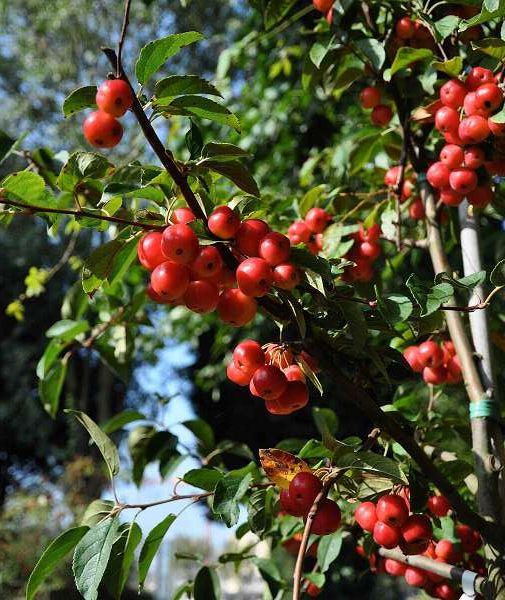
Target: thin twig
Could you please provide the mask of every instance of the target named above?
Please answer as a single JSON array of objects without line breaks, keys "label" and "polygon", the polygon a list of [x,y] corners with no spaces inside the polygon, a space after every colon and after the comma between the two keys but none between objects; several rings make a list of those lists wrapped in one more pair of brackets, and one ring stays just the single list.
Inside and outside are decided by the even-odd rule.
[{"label": "thin twig", "polygon": [[129,19],[131,4],[131,0],[125,0],[124,15],[120,36],[118,44],[117,56],[116,73],[116,77],[119,78],[121,73],[122,55],[123,46],[126,38],[129,23]]},{"label": "thin twig", "polygon": [[161,500],[151,502],[143,503],[132,503],[118,504],[117,508],[122,511],[122,510],[133,509],[137,509],[144,510],[152,507],[177,501],[191,499],[189,500],[198,501],[204,499],[213,495],[215,492],[207,492],[199,494],[175,495],[168,498]]}]

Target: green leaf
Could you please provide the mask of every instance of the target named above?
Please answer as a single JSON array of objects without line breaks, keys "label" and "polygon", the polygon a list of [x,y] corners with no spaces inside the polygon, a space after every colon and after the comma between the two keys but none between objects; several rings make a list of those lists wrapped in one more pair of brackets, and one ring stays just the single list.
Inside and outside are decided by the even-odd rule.
[{"label": "green leaf", "polygon": [[[466,31],[468,28],[488,22],[503,17],[505,14],[505,3],[499,2],[498,6],[496,10],[491,11],[486,8],[485,4],[482,5],[482,9],[480,13],[470,19],[461,21],[459,27],[459,31],[462,32]],[[496,3],[496,0],[492,1]]]},{"label": "green leaf", "polygon": [[290,260],[297,265],[305,269],[309,269],[317,273],[326,278],[331,278],[331,273],[329,263],[321,257],[314,255],[304,247],[295,246],[291,248],[291,255]]},{"label": "green leaf", "polygon": [[409,47],[402,47],[398,49],[390,71],[391,76],[415,63],[419,61],[430,59],[434,56],[431,50],[424,48],[417,49]]},{"label": "green leaf", "polygon": [[91,438],[97,446],[103,457],[109,469],[111,478],[118,474],[120,466],[119,455],[116,447],[110,439],[88,415],[81,411],[66,409],[66,413],[74,415],[79,422],[83,425],[88,432]]},{"label": "green leaf", "polygon": [[275,502],[275,490],[271,487],[264,489],[264,488],[256,490],[250,495],[248,503],[248,521],[251,531],[255,533],[261,537],[271,526],[273,519],[273,509]]},{"label": "green leaf", "polygon": [[283,19],[283,18],[296,3],[296,0],[269,0],[264,13],[264,19],[265,29],[269,30]]},{"label": "green leaf", "polygon": [[435,283],[440,283],[445,282],[450,284],[453,288],[457,288],[469,291],[473,290],[476,287],[483,284],[487,276],[485,271],[480,271],[459,279],[456,279],[448,275],[444,272],[438,274],[435,278]]},{"label": "green leaf", "polygon": [[490,118],[493,122],[498,123],[505,123],[505,106],[497,113],[496,113],[491,117]]},{"label": "green leaf", "polygon": [[479,51],[500,61],[503,61],[505,58],[505,41],[498,38],[486,38],[481,41],[477,42],[472,42],[472,48]]},{"label": "green leaf", "polygon": [[[202,152],[202,156],[204,159],[210,158],[214,160],[223,161],[234,160],[238,158],[243,158],[251,156],[248,152],[233,144],[210,142],[203,147]],[[205,160],[199,162],[199,164],[205,164]]]},{"label": "green leaf", "polygon": [[45,373],[43,378],[39,383],[38,389],[42,404],[45,410],[54,418],[58,410],[60,398],[67,371],[67,361],[62,359],[55,361],[47,373]]},{"label": "green leaf", "polygon": [[214,433],[210,425],[202,419],[194,419],[183,422],[182,425],[191,431],[199,441],[199,451],[205,455],[211,452],[215,446],[215,438]]},{"label": "green leaf", "polygon": [[498,10],[500,6],[501,0],[484,0],[484,6],[489,12],[493,12]]},{"label": "green leaf", "polygon": [[367,472],[386,477],[397,483],[407,483],[407,480],[398,463],[394,460],[368,451],[362,452],[350,452],[337,457],[335,466],[341,468],[348,468],[354,470]]},{"label": "green leaf", "polygon": [[337,557],[339,556],[342,546],[343,539],[342,530],[338,530],[336,533],[322,537],[319,541],[317,551],[317,558],[320,569],[322,573],[326,572]]},{"label": "green leaf", "polygon": [[90,152],[76,152],[70,156],[61,171],[56,182],[58,187],[63,191],[73,192],[76,185],[87,179],[101,179],[113,165],[103,156],[99,154]]},{"label": "green leaf", "polygon": [[463,68],[463,60],[461,56],[456,56],[452,58],[443,62],[439,61],[433,61],[433,67],[437,70],[445,73],[451,77],[457,77],[461,72]]},{"label": "green leaf", "polygon": [[172,524],[176,520],[176,515],[170,514],[162,521],[155,526],[149,533],[143,545],[140,553],[138,566],[139,572],[139,585],[142,589],[151,564],[165,535]]},{"label": "green leaf", "polygon": [[[43,178],[37,174],[30,171],[19,171],[9,175],[2,181],[1,186],[8,194],[13,196],[27,204],[34,205],[38,205],[40,201],[44,207],[54,206],[53,202],[42,203],[42,199],[45,194],[45,183]],[[46,197],[53,199],[50,195]]]},{"label": "green leaf", "polygon": [[322,440],[325,446],[330,449],[334,449],[334,445],[336,441],[334,437],[337,431],[339,424],[338,418],[334,411],[330,408],[314,407],[312,410],[312,417],[317,428],[322,437]]},{"label": "green leaf", "polygon": [[324,184],[320,184],[310,189],[305,193],[303,197],[299,203],[299,210],[301,215],[305,216],[306,214],[327,191],[327,186]]},{"label": "green leaf", "polygon": [[186,145],[190,153],[190,159],[193,160],[197,158],[201,154],[203,145],[203,138],[202,134],[200,130],[192,118],[190,121],[190,128],[186,134],[185,139]]},{"label": "green leaf", "polygon": [[440,307],[451,299],[454,293],[454,289],[452,285],[448,283],[440,283],[431,287],[427,285],[414,274],[407,279],[406,284],[415,300],[421,309],[421,316],[427,316],[440,309]]},{"label": "green leaf", "polygon": [[77,589],[86,600],[97,600],[98,596],[98,588],[106,569],[107,565],[119,526],[119,521],[116,516],[115,518],[108,518],[90,529],[79,542],[75,548],[72,566]]},{"label": "green leaf", "polygon": [[67,555],[80,541],[89,529],[86,525],[69,529],[50,542],[37,562],[28,580],[26,591],[26,600],[32,600],[40,586],[55,569],[60,566],[63,560]]},{"label": "green leaf", "polygon": [[448,15],[434,22],[434,27],[436,31],[439,35],[441,40],[443,40],[452,34],[456,30],[458,26],[460,21],[459,17],[452,15]]},{"label": "green leaf", "polygon": [[233,182],[238,187],[247,193],[255,197],[259,197],[261,195],[257,184],[247,167],[238,161],[221,162],[216,160],[212,160],[206,159],[204,162],[206,167],[222,175]]},{"label": "green leaf", "polygon": [[44,353],[39,360],[37,364],[36,371],[37,377],[40,379],[44,379],[50,368],[54,363],[62,349],[63,345],[60,340],[56,339],[52,339],[46,347]]},{"label": "green leaf", "polygon": [[[122,535],[123,540],[117,556],[113,564],[109,563],[106,575],[110,575],[108,588],[111,592],[115,600],[120,600],[123,591],[128,579],[135,556],[135,550],[141,541],[142,537],[142,531],[137,523],[132,522],[128,528]],[[119,539],[116,543],[121,542]],[[112,552],[114,553],[114,546]]]},{"label": "green leaf", "polygon": [[331,46],[325,45],[319,42],[315,42],[312,46],[309,52],[309,56],[314,65],[319,68],[324,59],[331,48]]},{"label": "green leaf", "polygon": [[410,299],[406,296],[398,294],[389,294],[381,296],[378,289],[376,287],[377,306],[380,312],[386,321],[392,325],[399,323],[405,322],[412,313],[413,309],[413,305]]},{"label": "green leaf", "polygon": [[384,63],[386,56],[384,44],[373,38],[365,38],[354,42],[354,45],[364,54],[375,70],[379,70]]},{"label": "green leaf", "polygon": [[221,596],[221,592],[219,580],[215,569],[210,567],[204,566],[198,572],[195,578],[193,589],[193,594],[194,600],[220,600]]},{"label": "green leaf", "polygon": [[252,561],[256,566],[260,572],[261,575],[267,584],[271,594],[272,598],[276,598],[279,591],[285,584],[278,566],[271,560],[258,557],[254,557]]},{"label": "green leaf", "polygon": [[208,98],[201,96],[187,95],[177,97],[167,104],[159,104],[156,100],[153,104],[156,109],[164,115],[172,115],[193,116],[210,120],[220,124],[229,126],[239,132],[241,131],[240,122],[236,115],[224,106]]},{"label": "green leaf", "polygon": [[72,91],[65,99],[62,107],[64,116],[67,117],[79,111],[89,108],[96,108],[96,100],[97,86],[84,86]]},{"label": "green leaf", "polygon": [[115,415],[110,419],[104,423],[100,425],[101,428],[104,433],[109,434],[114,432],[123,427],[127,424],[139,420],[145,420],[146,418],[144,414],[140,412],[135,410],[131,410],[127,409]]},{"label": "green leaf", "polygon": [[309,573],[305,573],[303,576],[306,580],[312,583],[321,589],[323,588],[326,580],[325,575],[322,573],[315,572],[311,572]]},{"label": "green leaf", "polygon": [[115,239],[110,241],[95,249],[92,253],[86,260],[83,266],[82,273],[82,282],[83,290],[90,295],[94,294],[97,290],[110,275],[113,269],[117,257],[125,245],[124,241]]},{"label": "green leaf", "polygon": [[141,85],[145,85],[151,76],[170,58],[175,55],[184,47],[203,39],[203,35],[195,31],[173,34],[168,36],[151,42],[142,48],[138,59],[135,66],[135,71],[137,79]]},{"label": "green leaf", "polygon": [[214,513],[220,516],[228,527],[235,525],[238,520],[240,511],[238,503],[245,494],[252,479],[252,475],[250,473],[243,477],[238,477],[231,474],[226,475],[217,483],[214,495],[212,508]]},{"label": "green leaf", "polygon": [[81,525],[85,525],[89,527],[93,527],[110,515],[115,503],[110,500],[97,499],[91,502],[87,507],[81,519]]},{"label": "green leaf", "polygon": [[223,473],[216,469],[206,468],[202,468],[198,469],[193,469],[187,472],[183,477],[183,481],[192,486],[203,489],[210,492],[214,491],[217,484],[223,477]]},{"label": "green leaf", "polygon": [[493,269],[490,275],[490,279],[491,283],[495,286],[501,286],[505,285],[505,259],[501,259]]},{"label": "green leaf", "polygon": [[89,326],[88,322],[83,320],[79,321],[76,321],[68,319],[64,319],[53,324],[46,332],[46,336],[50,338],[59,338],[61,341],[66,342],[73,340],[79,335],[89,330]]},{"label": "green leaf", "polygon": [[204,94],[212,95],[222,97],[221,93],[209,82],[196,75],[173,75],[160,80],[155,87],[154,94],[156,103],[162,105],[164,97],[170,99],[174,97],[183,95]]}]

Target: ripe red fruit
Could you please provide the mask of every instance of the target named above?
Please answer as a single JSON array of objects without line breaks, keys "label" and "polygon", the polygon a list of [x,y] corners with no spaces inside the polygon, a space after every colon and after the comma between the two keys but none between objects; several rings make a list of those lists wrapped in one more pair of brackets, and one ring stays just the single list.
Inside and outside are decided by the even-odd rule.
[{"label": "ripe red fruit", "polygon": [[423,370],[423,380],[427,383],[435,385],[440,385],[446,382],[447,376],[447,369],[443,366],[439,366],[437,367],[425,367]]},{"label": "ripe red fruit", "polygon": [[350,272],[351,280],[364,282],[368,282],[372,280],[374,275],[372,266],[369,259],[361,258],[356,258],[354,261],[356,264]]},{"label": "ripe red fruit", "polygon": [[276,266],[273,270],[273,282],[276,287],[287,290],[291,290],[299,284],[300,280],[300,273],[298,268],[293,263],[284,263]]},{"label": "ripe red fruit", "polygon": [[237,284],[241,291],[248,296],[260,297],[268,293],[273,283],[273,276],[271,267],[263,258],[249,258],[240,263],[236,271]]},{"label": "ripe red fruit", "polygon": [[387,170],[384,177],[384,181],[385,185],[392,187],[397,186],[400,176],[401,167],[397,165],[397,166],[392,167]]},{"label": "ripe red fruit", "polygon": [[192,210],[186,207],[180,207],[175,209],[172,213],[171,220],[173,224],[187,224],[195,220],[196,218]]},{"label": "ripe red fruit", "polygon": [[459,552],[455,547],[452,541],[447,539],[443,539],[438,541],[435,547],[435,552],[436,556],[446,562],[457,562]]},{"label": "ripe red fruit", "polygon": [[283,393],[287,386],[287,380],[283,372],[277,367],[273,365],[264,365],[255,370],[251,380],[258,395],[266,400],[275,399],[279,398]]},{"label": "ripe red fruit", "polygon": [[440,191],[440,200],[448,206],[457,206],[464,200],[464,195],[460,194],[456,192],[450,188],[448,188]]},{"label": "ripe red fruit", "polygon": [[381,253],[381,248],[380,244],[376,243],[368,242],[364,242],[359,245],[358,250],[359,254],[363,257],[369,259],[373,261],[379,257]]},{"label": "ripe red fruit", "polygon": [[325,14],[331,9],[333,5],[335,0],[313,0],[313,5],[316,9],[317,10],[322,13]]},{"label": "ripe red fruit", "polygon": [[259,343],[253,340],[248,339],[238,344],[233,351],[233,362],[236,367],[241,370],[253,373],[256,369],[265,364],[265,354]]},{"label": "ripe red fruit", "polygon": [[162,242],[162,251],[166,258],[171,260],[180,264],[188,264],[196,258],[199,250],[199,243],[198,238],[193,230],[186,224],[177,224],[168,226],[164,231]]},{"label": "ripe red fruit", "polygon": [[458,111],[448,106],[444,106],[437,110],[435,117],[435,125],[436,129],[442,132],[457,132],[460,121]]},{"label": "ripe red fruit", "polygon": [[464,165],[470,169],[475,170],[484,164],[485,158],[485,154],[483,150],[478,146],[469,146],[464,149]]},{"label": "ripe red fruit", "polygon": [[357,234],[357,239],[362,242],[368,242],[372,243],[378,241],[381,232],[379,224],[376,223],[366,230],[361,224],[359,230]]},{"label": "ripe red fruit", "polygon": [[216,285],[208,280],[203,279],[201,280],[195,280],[190,282],[184,295],[184,301],[188,309],[201,314],[212,312],[216,309],[219,299],[219,291]]},{"label": "ripe red fruit", "polygon": [[224,205],[225,206],[220,206],[214,209],[208,219],[208,228],[214,235],[222,239],[230,239],[235,236],[240,226],[240,218],[232,209]]},{"label": "ripe red fruit", "polygon": [[464,157],[464,153],[463,148],[457,145],[453,144],[446,144],[442,149],[439,156],[441,162],[445,164],[449,169],[454,169],[460,166],[463,161]]},{"label": "ripe red fruit", "polygon": [[105,81],[98,89],[96,96],[96,103],[99,109],[115,117],[122,117],[133,104],[133,96],[129,85],[124,80],[118,79]]},{"label": "ripe red fruit", "polygon": [[479,86],[475,92],[475,96],[477,107],[485,110],[489,112],[493,112],[500,107],[503,101],[503,94],[499,87],[494,83],[487,83]]},{"label": "ripe red fruit", "polygon": [[404,500],[399,496],[394,494],[390,494],[381,497],[377,502],[376,511],[377,519],[392,526],[398,527],[403,525],[407,519],[409,514],[408,508]]},{"label": "ripe red fruit", "polygon": [[235,243],[236,247],[243,255],[253,257],[258,256],[259,244],[261,240],[270,230],[269,226],[263,220],[257,219],[247,219],[240,224],[235,236]]},{"label": "ripe red fruit", "polygon": [[492,118],[488,118],[488,126],[490,130],[491,133],[496,137],[504,137],[505,135],[505,123],[497,123],[492,120]]},{"label": "ripe red fruit", "polygon": [[415,33],[415,23],[410,17],[406,16],[397,21],[395,28],[395,32],[397,37],[403,40],[411,39]]},{"label": "ripe red fruit", "polygon": [[377,521],[374,527],[373,532],[373,537],[376,543],[385,548],[391,549],[397,546],[400,540],[400,532],[399,528],[390,525],[381,521]]},{"label": "ripe red fruit", "polygon": [[460,167],[453,170],[450,174],[449,180],[450,186],[453,190],[460,194],[467,194],[476,188],[478,181],[476,173],[472,170],[465,167]]},{"label": "ripe red fruit", "polygon": [[271,266],[275,266],[288,260],[290,254],[291,246],[289,238],[282,234],[277,232],[271,232],[261,239],[259,246],[259,256],[263,259]]},{"label": "ripe red fruit", "polygon": [[369,109],[373,108],[379,104],[381,99],[381,93],[378,88],[369,86],[363,89],[360,94],[360,101],[363,108]]},{"label": "ripe red fruit", "polygon": [[460,597],[460,593],[453,587],[447,583],[440,583],[434,588],[433,593],[434,597],[443,600],[456,600]]},{"label": "ripe red fruit", "polygon": [[492,71],[488,69],[481,67],[473,67],[468,75],[466,79],[465,84],[468,90],[474,91],[480,86],[484,84],[491,83],[495,83],[495,78]]},{"label": "ripe red fruit", "polygon": [[[305,512],[300,510],[293,502],[288,489],[282,489],[280,492],[280,504],[282,509],[289,514],[293,516],[301,517],[305,515]],[[299,543],[298,546],[299,549]]]},{"label": "ripe red fruit", "polygon": [[480,143],[489,136],[490,131],[487,119],[479,115],[473,115],[462,120],[459,125],[458,134],[462,141],[466,144],[473,144]]},{"label": "ripe red fruit", "polygon": [[309,242],[311,236],[311,232],[306,223],[302,220],[298,220],[293,222],[288,229],[288,237],[292,245],[296,245],[301,243],[305,243]]},{"label": "ripe red fruit", "polygon": [[248,372],[238,368],[236,366],[232,361],[227,367],[227,376],[229,380],[236,384],[240,386],[249,386],[252,375]]},{"label": "ripe red fruit", "polygon": [[414,182],[410,179],[406,179],[403,184],[402,188],[401,199],[402,202],[411,197],[413,191],[415,187],[415,186]]},{"label": "ripe red fruit", "polygon": [[286,367],[282,369],[288,381],[298,381],[305,382],[306,378],[301,368],[298,365],[294,364]]},{"label": "ripe red fruit", "polygon": [[467,116],[471,116],[478,115],[486,118],[489,116],[489,112],[483,105],[478,103],[476,94],[475,92],[471,92],[466,95],[464,102],[464,111]]},{"label": "ripe red fruit", "polygon": [[449,181],[450,171],[444,163],[440,162],[434,162],[428,169],[426,175],[427,179],[431,186],[437,189],[443,189],[449,187]]},{"label": "ripe red fruit", "polygon": [[396,576],[400,576],[404,575],[406,569],[406,565],[398,561],[393,559],[387,558],[384,562],[384,567],[386,572],[391,575]]},{"label": "ripe red fruit", "polygon": [[457,537],[460,539],[461,543],[462,550],[467,553],[473,553],[480,549],[482,545],[482,539],[479,533],[467,525],[463,524],[458,524],[455,529]]},{"label": "ripe red fruit", "polygon": [[424,365],[421,359],[419,354],[419,350],[417,346],[411,346],[404,349],[403,355],[405,359],[411,367],[413,371],[418,372],[422,372]]},{"label": "ripe red fruit", "polygon": [[413,200],[409,207],[409,216],[414,220],[420,220],[424,219],[425,215],[425,208],[421,198],[419,197]]},{"label": "ripe red fruit", "polygon": [[165,299],[165,298],[156,293],[152,287],[151,283],[149,283],[146,289],[146,293],[149,298],[153,301],[157,303],[164,304],[171,303],[170,299]]},{"label": "ripe red fruit", "polygon": [[440,88],[440,99],[443,104],[452,108],[457,109],[463,106],[464,99],[467,93],[467,89],[465,85],[457,79],[451,79]]},{"label": "ripe red fruit", "polygon": [[404,577],[406,582],[410,585],[416,587],[421,587],[426,584],[427,578],[426,572],[416,567],[408,566],[405,571]]},{"label": "ripe red fruit", "polygon": [[418,346],[419,354],[419,359],[420,363],[424,366],[432,367],[436,367],[441,365],[443,360],[443,354],[442,350],[436,342],[431,340],[429,340],[424,342]]},{"label": "ripe red fruit", "polygon": [[289,495],[293,505],[305,515],[308,513],[313,504],[316,497],[322,489],[322,484],[320,480],[310,472],[301,471],[291,481],[289,485]]},{"label": "ripe red fruit", "polygon": [[443,362],[445,363],[444,364],[451,358],[456,355],[455,347],[453,342],[450,340],[446,340],[442,342],[442,349],[444,357]]},{"label": "ripe red fruit", "polygon": [[372,532],[374,528],[377,521],[376,508],[375,503],[368,501],[360,504],[356,509],[354,513],[355,518],[357,522],[361,527],[364,531]]},{"label": "ripe red fruit", "polygon": [[209,278],[217,275],[221,270],[223,266],[223,261],[220,253],[216,246],[208,245],[200,248],[195,258],[191,264],[191,271],[199,278]]},{"label": "ripe red fruit", "polygon": [[443,135],[445,141],[450,144],[463,145],[463,143],[457,132],[445,132]]},{"label": "ripe red fruit", "polygon": [[331,218],[328,212],[322,208],[314,207],[308,211],[305,217],[305,222],[310,231],[315,234],[322,233],[326,228]]},{"label": "ripe red fruit", "polygon": [[429,510],[434,516],[441,517],[446,516],[451,508],[449,501],[442,495],[434,495],[429,498],[427,504]]},{"label": "ripe red fruit", "polygon": [[479,208],[483,208],[493,201],[494,197],[494,193],[492,189],[489,185],[484,185],[480,186],[477,186],[472,192],[467,194],[467,199],[470,204],[474,206]]},{"label": "ripe red fruit", "polygon": [[322,589],[317,586],[313,583],[309,583],[309,584],[306,589],[306,592],[309,597],[314,598],[318,596],[319,596],[322,591]]},{"label": "ripe red fruit", "polygon": [[341,521],[341,512],[337,504],[332,499],[324,498],[319,504],[317,512],[312,523],[311,533],[318,535],[327,535],[332,533],[338,529]]},{"label": "ripe red fruit", "polygon": [[190,275],[189,270],[186,266],[170,261],[166,261],[157,266],[152,272],[151,277],[151,285],[155,292],[165,299],[172,301],[178,299],[185,293],[190,281]]},{"label": "ripe red fruit", "polygon": [[140,240],[137,248],[137,252],[140,263],[147,269],[152,270],[161,263],[166,261],[166,259],[162,253],[161,249],[162,233],[160,232],[149,232],[143,236]]},{"label": "ripe red fruit", "polygon": [[404,524],[401,529],[401,534],[404,541],[408,544],[418,544],[426,542],[430,540],[432,536],[432,527],[430,519],[426,515],[418,514],[410,515]]},{"label": "ripe red fruit", "polygon": [[236,327],[242,326],[250,322],[256,314],[257,310],[257,304],[254,298],[247,296],[237,288],[233,288],[224,291],[221,295],[217,307],[217,311],[221,319],[226,323]]},{"label": "ripe red fruit", "polygon": [[103,148],[111,148],[117,145],[120,141],[123,135],[123,129],[121,124],[116,118],[109,114],[99,110],[91,113],[83,122],[83,132],[86,139],[92,146]]},{"label": "ripe red fruit", "polygon": [[[285,391],[277,398],[275,400],[278,404],[280,408],[284,410],[286,414],[302,409],[307,405],[309,398],[308,388],[304,382],[300,381],[289,381],[289,379]],[[283,372],[285,374],[284,369]]]},{"label": "ripe red fruit", "polygon": [[393,115],[392,111],[390,107],[386,105],[379,104],[374,107],[371,114],[371,120],[374,125],[381,126],[386,126],[391,120]]}]

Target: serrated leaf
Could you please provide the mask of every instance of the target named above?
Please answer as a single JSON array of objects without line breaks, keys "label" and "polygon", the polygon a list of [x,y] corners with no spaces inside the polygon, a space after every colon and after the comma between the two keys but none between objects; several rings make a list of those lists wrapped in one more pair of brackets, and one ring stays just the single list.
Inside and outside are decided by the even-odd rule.
[{"label": "serrated leaf", "polygon": [[310,49],[309,56],[314,65],[318,68],[320,67],[323,61],[330,49],[330,46],[323,44],[319,42],[315,42]]},{"label": "serrated leaf", "polygon": [[434,22],[433,25],[436,31],[439,35],[441,40],[443,40],[452,34],[457,28],[460,20],[458,16],[452,15],[448,15]]},{"label": "serrated leaf", "polygon": [[339,421],[337,416],[333,410],[329,408],[317,407],[312,408],[312,416],[317,429],[321,435],[324,446],[330,450],[334,450],[337,442],[334,437],[339,425]]},{"label": "serrated leaf", "polygon": [[60,359],[53,362],[52,366],[39,383],[38,389],[42,404],[45,410],[54,418],[58,410],[60,398],[67,372],[67,360]]},{"label": "serrated leaf", "polygon": [[89,108],[96,108],[96,100],[97,86],[84,86],[72,91],[64,100],[62,108],[64,116],[67,117],[79,111]]},{"label": "serrated leaf", "polygon": [[490,275],[490,279],[491,283],[495,286],[501,286],[505,285],[505,259],[501,259],[493,269]]},{"label": "serrated leaf", "polygon": [[190,159],[193,160],[197,158],[200,154],[202,150],[203,144],[203,138],[202,134],[200,130],[192,118],[190,121],[190,128],[186,134],[185,139],[186,145],[190,153]]},{"label": "serrated leaf", "polygon": [[73,550],[89,529],[87,526],[80,526],[69,529],[50,542],[37,562],[28,580],[26,591],[26,600],[33,600],[38,590],[46,579],[56,568],[60,566],[63,560],[71,550]]},{"label": "serrated leaf", "polygon": [[221,596],[221,591],[219,581],[216,570],[210,567],[204,566],[198,572],[195,578],[193,589],[193,596],[194,600],[220,600]]},{"label": "serrated leaf", "polygon": [[111,478],[118,474],[120,466],[119,456],[117,448],[110,439],[89,416],[83,412],[70,409],[67,409],[65,412],[74,416],[83,426],[88,432],[91,438],[97,446],[103,457],[105,462],[108,466]]},{"label": "serrated leaf", "polygon": [[300,472],[310,472],[311,470],[307,463],[291,453],[275,448],[268,449],[259,449],[259,456],[261,465],[266,475],[274,484],[283,489],[288,489],[290,481]]},{"label": "serrated leaf", "polygon": [[222,97],[222,94],[208,81],[196,75],[172,75],[157,82],[154,92],[155,100],[156,104],[163,105],[163,99],[167,99],[167,103],[174,97],[183,95],[204,94],[212,95]]},{"label": "serrated leaf", "polygon": [[[13,196],[27,204],[34,205],[39,205],[40,202],[42,206],[49,207],[54,206],[54,202],[52,202],[52,196],[45,196],[45,184],[44,179],[39,175],[30,171],[19,171],[9,175],[2,181],[0,186],[6,191],[8,196],[12,194]],[[48,200],[45,204],[42,201],[44,197]]]},{"label": "serrated leaf", "polygon": [[273,519],[273,509],[275,498],[275,494],[274,490],[271,486],[270,488],[256,490],[250,495],[248,503],[248,522],[251,531],[261,536],[271,527]]},{"label": "serrated leaf", "polygon": [[165,535],[172,524],[176,520],[176,515],[170,514],[162,521],[155,526],[149,533],[143,545],[140,553],[138,566],[139,574],[139,585],[142,589],[151,564]]},{"label": "serrated leaf", "polygon": [[73,192],[76,185],[87,179],[101,179],[113,165],[103,156],[99,154],[90,152],[77,152],[72,154],[62,168],[56,182],[58,187],[63,191]]},{"label": "serrated leaf", "polygon": [[379,311],[387,322],[392,325],[405,322],[412,313],[413,309],[412,301],[406,296],[398,294],[388,294],[381,296],[378,289],[376,289],[377,305]]},{"label": "serrated leaf", "polygon": [[192,486],[203,489],[210,492],[214,491],[217,484],[224,475],[224,474],[216,469],[206,468],[202,468],[198,469],[193,469],[187,472],[183,477],[183,481]]},{"label": "serrated leaf", "polygon": [[202,419],[192,419],[182,423],[182,425],[191,431],[199,441],[199,451],[205,455],[209,454],[215,447],[215,438],[214,433],[210,425]]},{"label": "serrated leaf", "polygon": [[407,279],[406,284],[415,300],[421,309],[421,316],[424,317],[429,315],[440,309],[441,306],[449,301],[453,297],[454,289],[452,285],[448,283],[440,283],[430,287],[414,274]]},{"label": "serrated leaf", "polygon": [[452,58],[443,62],[439,61],[433,61],[433,67],[437,70],[445,73],[451,77],[457,77],[461,72],[463,68],[463,60],[461,56],[456,56]]},{"label": "serrated leaf", "polygon": [[92,253],[86,260],[83,266],[82,273],[82,286],[84,291],[88,294],[92,295],[103,283],[111,274],[117,257],[125,245],[124,241],[115,239],[110,241],[95,249]]},{"label": "serrated leaf", "polygon": [[[205,159],[210,158],[216,160],[234,160],[238,158],[244,158],[250,156],[248,152],[233,144],[210,142],[203,147],[202,152],[202,157]],[[199,162],[199,164],[205,164],[205,160]]]},{"label": "serrated leaf", "polygon": [[372,452],[365,451],[363,452],[350,452],[337,457],[335,466],[341,468],[346,468],[385,477],[397,483],[408,483],[408,482],[398,463],[394,460],[387,457],[376,454]]},{"label": "serrated leaf", "polygon": [[419,61],[430,59],[434,56],[431,50],[424,48],[417,49],[409,47],[400,47],[398,50],[390,70],[391,77],[392,76],[401,70],[406,68]]},{"label": "serrated leaf", "polygon": [[89,530],[79,542],[75,548],[72,567],[77,588],[85,600],[97,600],[98,596],[98,588],[105,572],[112,548],[119,526],[119,521],[116,516],[115,518],[108,518]]},{"label": "serrated leaf", "polygon": [[120,600],[121,596],[129,577],[131,567],[135,557],[135,551],[142,539],[142,531],[140,527],[136,522],[132,522],[125,533],[126,539],[121,553],[118,557],[117,568],[113,574],[113,581],[111,585],[115,600]]},{"label": "serrated leaf", "polygon": [[364,38],[353,43],[367,58],[375,70],[379,70],[385,62],[386,54],[384,44],[373,38]]},{"label": "serrated leaf", "polygon": [[109,434],[114,432],[122,428],[127,424],[139,420],[145,420],[146,418],[144,414],[138,411],[134,410],[127,409],[115,415],[105,422],[100,425],[100,427],[104,433]]},{"label": "serrated leaf", "polygon": [[222,175],[233,182],[238,187],[247,193],[255,197],[260,197],[260,192],[257,183],[247,167],[239,161],[234,160],[234,161],[223,162],[207,159],[204,162],[206,168],[207,168]]},{"label": "serrated leaf", "polygon": [[505,41],[501,39],[497,38],[487,38],[477,42],[472,42],[472,48],[479,51],[502,62],[505,57]]},{"label": "serrated leaf", "polygon": [[193,95],[186,95],[177,97],[167,104],[160,104],[155,101],[154,106],[158,111],[164,115],[172,115],[193,116],[210,120],[230,127],[239,132],[241,131],[240,123],[237,116],[224,106],[206,97]]},{"label": "serrated leaf", "polygon": [[141,85],[145,85],[151,76],[170,58],[175,55],[184,47],[203,39],[203,35],[195,31],[191,31],[183,33],[173,34],[151,42],[142,48],[138,59],[135,66],[135,71],[137,79]]},{"label": "serrated leaf", "polygon": [[317,551],[317,558],[321,573],[325,573],[336,559],[339,555],[342,547],[343,538],[343,534],[342,530],[339,530],[330,535],[324,536],[319,540]]},{"label": "serrated leaf", "polygon": [[249,473],[242,478],[232,474],[228,474],[221,478],[217,484],[214,493],[212,508],[213,512],[221,517],[228,527],[235,525],[238,521],[240,511],[238,503],[246,493],[253,475]]},{"label": "serrated leaf", "polygon": [[260,572],[261,575],[267,584],[272,598],[276,598],[279,591],[285,584],[278,566],[276,565],[274,561],[267,559],[258,557],[254,557],[252,561],[256,566]]},{"label": "serrated leaf", "polygon": [[92,527],[105,519],[111,512],[114,507],[114,502],[110,500],[97,499],[91,502],[87,507],[81,519],[81,525]]}]

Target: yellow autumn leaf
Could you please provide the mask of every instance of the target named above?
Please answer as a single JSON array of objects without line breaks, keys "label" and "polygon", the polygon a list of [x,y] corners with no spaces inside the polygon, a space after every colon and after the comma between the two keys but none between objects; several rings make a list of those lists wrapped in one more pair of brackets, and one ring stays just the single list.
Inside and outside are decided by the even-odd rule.
[{"label": "yellow autumn leaf", "polygon": [[283,489],[287,489],[291,480],[301,471],[310,472],[310,467],[301,459],[292,454],[282,450],[273,448],[274,449],[259,449],[259,455],[260,461],[263,469],[270,480],[279,487]]}]

